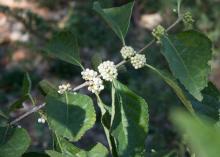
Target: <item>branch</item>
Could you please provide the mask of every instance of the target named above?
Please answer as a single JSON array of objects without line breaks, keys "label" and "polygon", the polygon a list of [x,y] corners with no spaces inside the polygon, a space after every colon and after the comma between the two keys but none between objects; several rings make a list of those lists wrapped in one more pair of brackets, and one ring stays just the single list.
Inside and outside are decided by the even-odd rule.
[{"label": "branch", "polygon": [[43,103],[43,104],[33,107],[33,108],[19,117],[14,120],[10,122],[9,121],[9,125],[13,125],[17,123],[19,121],[23,119],[33,113],[38,111],[43,108],[46,104],[47,103]]},{"label": "branch", "polygon": [[[157,41],[154,39],[152,39],[149,43],[137,52],[138,53],[143,53],[143,51],[144,51],[155,43]],[[182,18],[180,16],[175,22],[166,29],[166,32],[168,32],[173,28],[180,22],[181,22]],[[126,61],[124,60],[120,62],[116,65],[117,68],[126,63]]]},{"label": "branch", "polygon": [[[43,108],[46,104],[47,103],[43,103],[43,104],[33,107],[31,110],[25,113],[19,117],[9,123],[9,125],[12,125],[23,119],[33,113],[38,111]],[[155,43],[156,40],[154,39],[152,40],[145,46],[136,53],[141,53]],[[166,29],[167,33],[169,31],[179,23],[182,19],[183,18],[178,18],[175,22]],[[73,92],[80,90],[82,88],[86,87],[88,84],[85,82],[81,84],[72,89]],[[122,65],[124,65],[127,61],[125,60],[123,60],[117,64],[116,67],[118,68]]]},{"label": "branch", "polygon": [[[139,49],[138,53],[141,53],[155,43],[157,41],[154,39],[152,40],[144,47],[140,50]],[[173,28],[180,22],[181,22],[182,18],[180,16],[175,22],[166,29],[166,32],[168,32]]]}]

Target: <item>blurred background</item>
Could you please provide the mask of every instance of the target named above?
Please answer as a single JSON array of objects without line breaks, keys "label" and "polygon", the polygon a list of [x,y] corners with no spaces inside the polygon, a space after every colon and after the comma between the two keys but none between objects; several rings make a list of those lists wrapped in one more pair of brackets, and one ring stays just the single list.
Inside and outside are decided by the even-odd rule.
[{"label": "blurred background", "polygon": [[[60,30],[65,29],[70,30],[78,35],[80,54],[84,67],[92,67],[91,61],[94,56],[99,56],[104,60],[113,60],[117,62],[121,60],[119,52],[122,45],[119,40],[103,21],[92,9],[93,0],[0,0],[0,109],[5,110],[17,99],[21,96],[21,85],[25,72],[29,72],[33,84],[32,89],[32,94],[39,104],[44,101],[38,87],[39,81],[46,79],[57,86],[63,82],[70,82],[74,87],[82,82],[79,68],[70,64],[46,56],[42,49],[54,33]],[[156,75],[149,70],[142,70],[134,71],[129,65],[120,69],[120,74],[119,79],[133,90],[146,99],[149,105],[150,119],[150,129],[146,143],[146,147],[147,151],[150,156],[159,156],[160,153],[168,152],[177,150],[179,154],[184,154],[186,149],[183,142],[177,134],[169,121],[168,114],[170,109],[174,106],[181,106],[181,104],[169,87]],[[126,39],[127,45],[131,45],[138,50],[148,43],[152,38],[151,32],[154,27],[160,24],[166,27],[170,25],[175,20],[177,16],[174,9],[176,8],[176,0],[136,0],[131,21],[131,25]],[[206,34],[213,42],[213,59],[210,63],[212,67],[212,71],[210,74],[210,80],[220,89],[220,23],[219,19],[220,15],[220,0],[183,0],[182,11],[191,11],[195,18],[194,28]],[[46,125],[37,123],[38,115],[31,115],[18,124],[27,129],[28,129],[33,141],[30,151],[48,149],[52,144],[51,135]],[[98,116],[97,123],[80,141],[76,143],[79,147],[86,148],[94,144],[98,141],[107,144],[100,123],[100,119]],[[148,62],[158,67],[167,67],[165,60],[160,53],[160,47],[156,44],[146,51]],[[128,0],[99,0],[103,7],[119,6],[128,2]],[[24,105],[24,108],[10,115],[14,118],[31,108],[31,103],[27,101]],[[174,33],[183,29],[181,23],[170,32]],[[103,95],[107,104],[109,101],[109,95],[104,92]],[[82,88],[81,92],[88,94],[86,90]]]}]

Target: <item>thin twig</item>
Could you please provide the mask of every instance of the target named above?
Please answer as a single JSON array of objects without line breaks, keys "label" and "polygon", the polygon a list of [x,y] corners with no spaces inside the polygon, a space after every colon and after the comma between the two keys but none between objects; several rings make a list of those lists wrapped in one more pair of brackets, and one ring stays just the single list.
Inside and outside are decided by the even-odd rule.
[{"label": "thin twig", "polygon": [[173,24],[169,26],[166,30],[168,32],[179,23],[182,21],[182,17],[180,16]]},{"label": "thin twig", "polygon": [[156,40],[154,39],[152,40],[145,46],[140,50],[136,53],[141,53],[152,45],[153,45]]},{"label": "thin twig", "polygon": [[[46,104],[47,103],[43,103],[43,104],[33,107],[31,110],[25,113],[19,117],[9,123],[9,125],[13,125],[19,121],[33,113],[38,111],[43,108]],[[141,53],[152,45],[153,45],[156,40],[154,39],[152,40],[145,46],[136,53]],[[182,19],[183,18],[178,18],[175,22],[166,29],[167,33],[169,31],[179,23]],[[75,91],[73,92],[77,91],[82,88],[87,86],[88,84],[85,82],[81,84],[72,89],[72,91]],[[127,61],[125,60],[123,60],[117,64],[116,67],[117,68],[118,68],[122,65],[124,65]]]},{"label": "thin twig", "polygon": [[17,123],[19,121],[23,119],[33,113],[38,111],[43,108],[46,104],[47,103],[43,103],[43,104],[33,107],[33,108],[19,117],[9,123],[9,125],[13,125]]},{"label": "thin twig", "polygon": [[77,91],[82,88],[88,85],[87,82],[85,82],[81,84],[72,89],[73,92]]},{"label": "thin twig", "polygon": [[[141,53],[155,43],[157,41],[154,39],[152,40],[145,46],[140,50],[139,49],[138,53]],[[179,23],[182,19],[180,16],[175,22],[166,29],[166,32],[168,32]]]},{"label": "thin twig", "polygon": [[[142,53],[156,42],[156,40],[154,39],[150,41],[150,42],[137,52],[138,53]],[[168,32],[179,23],[182,19],[180,16],[175,22],[166,29],[166,32]],[[116,65],[117,68],[126,63],[126,61],[124,60],[120,62]]]}]

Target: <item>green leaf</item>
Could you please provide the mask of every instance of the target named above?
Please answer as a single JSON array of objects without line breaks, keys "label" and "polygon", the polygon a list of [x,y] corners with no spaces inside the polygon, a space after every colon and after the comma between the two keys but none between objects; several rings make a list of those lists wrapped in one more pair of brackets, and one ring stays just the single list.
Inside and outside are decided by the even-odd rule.
[{"label": "green leaf", "polygon": [[179,85],[175,78],[172,77],[168,72],[161,70],[158,69],[148,64],[146,66],[152,70],[157,74],[170,86],[181,101],[188,110],[193,114],[194,114],[194,110],[191,102],[188,98],[185,93]]},{"label": "green leaf", "polygon": [[100,156],[104,157],[108,157],[108,151],[106,147],[99,143],[97,145],[93,147],[90,151],[86,152],[85,151],[83,152],[78,153],[79,157],[100,157]]},{"label": "green leaf", "polygon": [[42,80],[41,82],[40,80],[39,86],[42,91],[44,95],[50,95],[55,97],[59,95],[57,91],[58,89],[48,81],[46,80]]},{"label": "green leaf", "polygon": [[92,128],[96,120],[96,116],[92,100],[91,98],[85,95],[72,93],[64,93],[66,94],[55,97],[49,95],[46,99],[46,110],[47,118],[50,128],[59,136],[68,138],[71,141],[78,141],[85,132],[91,128]]},{"label": "green leaf", "polygon": [[15,129],[9,128],[0,128],[0,157],[21,157],[23,153],[27,150],[29,146],[31,141],[29,136],[25,129],[21,128],[13,128]]},{"label": "green leaf", "polygon": [[105,21],[115,33],[121,40],[123,43],[124,45],[124,39],[128,31],[128,27],[129,28],[132,11],[134,4],[134,2],[131,2],[122,6],[118,7],[110,8],[106,9],[102,9],[101,4],[100,6],[99,2],[94,2],[93,7],[93,8]]},{"label": "green leaf", "polygon": [[29,99],[31,100],[32,104],[36,104],[35,103],[32,96],[30,92],[31,92],[31,83],[32,85],[30,77],[28,73],[25,73],[23,80],[22,87],[22,94],[20,98],[16,100],[13,104],[10,105],[9,111],[13,111],[15,110],[23,107],[22,103],[23,105],[23,101],[24,102]]},{"label": "green leaf", "polygon": [[79,66],[82,68],[82,66],[80,62],[79,51],[77,39],[75,35],[70,31],[61,31],[63,32],[56,33],[52,38],[46,47],[45,50],[48,54],[59,59],[69,63],[72,64]]},{"label": "green leaf", "polygon": [[49,156],[43,153],[35,152],[29,152],[24,154],[23,153],[22,157],[49,157]]},{"label": "green leaf", "polygon": [[111,130],[112,134],[116,141],[116,145],[117,151],[120,157],[137,157],[144,156],[145,150],[145,141],[147,136],[149,119],[148,110],[148,105],[143,98],[140,97],[126,87],[126,86],[115,80],[114,83],[113,82],[116,91],[115,114]]},{"label": "green leaf", "polygon": [[163,70],[160,70],[150,65],[146,65],[161,77],[173,90],[188,110],[193,114],[196,112],[206,116],[209,118],[211,118],[216,121],[219,119],[219,114],[218,110],[220,107],[220,94],[217,88],[211,83],[208,84],[208,88],[207,86],[202,92],[202,94],[204,98],[201,102],[196,99],[187,93],[187,91],[183,90],[179,85],[175,78],[174,78],[167,72]]},{"label": "green leaf", "polygon": [[22,108],[23,101],[24,103],[28,98],[29,100],[29,95],[26,95],[22,96],[22,97],[18,99],[10,105],[10,109],[8,110],[13,111],[17,109]]},{"label": "green leaf", "polygon": [[82,152],[82,150],[78,148],[71,143],[65,139],[56,135],[56,140],[57,140],[56,142],[58,147],[62,153],[63,154],[67,156],[71,156],[76,154],[80,152],[81,150]]},{"label": "green leaf", "polygon": [[115,140],[110,133],[111,121],[111,116],[112,116],[114,115],[110,115],[110,111],[105,104],[104,104],[99,96],[100,95],[97,95],[97,99],[98,105],[101,111],[101,122],[104,129],[105,134],[107,139],[111,154],[114,156],[118,156],[116,151],[116,147]]},{"label": "green leaf", "polygon": [[189,97],[192,99],[190,99],[192,103],[195,110],[196,111],[201,114],[207,116],[205,117],[210,118],[216,122],[219,121],[219,117],[220,101],[220,93],[218,89],[210,82],[209,81],[208,86],[202,92],[203,97],[204,97],[202,101],[200,103],[199,101],[192,97]]},{"label": "green leaf", "polygon": [[25,95],[30,93],[31,91],[31,81],[30,77],[28,73],[25,73],[25,75],[23,79],[22,91],[22,95]]},{"label": "green leaf", "polygon": [[[51,157],[68,157],[66,156],[61,153],[51,150],[47,150],[46,153]],[[75,157],[74,155],[73,157]]]},{"label": "green leaf", "polygon": [[104,146],[101,144],[99,143],[91,149],[88,153],[88,156],[91,157],[100,157],[101,154],[103,157],[107,157],[108,155],[108,149]]},{"label": "green leaf", "polygon": [[99,64],[103,63],[102,62],[102,58],[100,54],[99,53],[95,53],[93,56],[91,62],[92,60],[92,66],[94,70],[98,70],[97,66],[98,68]]},{"label": "green leaf", "polygon": [[192,149],[195,153],[196,156],[201,157],[219,157],[220,151],[219,147],[220,145],[220,129],[215,127],[211,124],[207,122],[203,122],[196,119],[184,112],[178,111],[174,111],[176,112],[172,112],[171,117],[173,122],[177,127],[178,128],[180,133],[186,134],[187,139],[185,139],[189,142]]},{"label": "green leaf", "polygon": [[209,39],[204,35],[198,32],[194,31],[187,31],[178,34],[174,36],[175,35],[164,36],[162,39],[162,45],[163,49],[162,53],[165,57],[169,64],[171,70],[175,77],[179,79],[180,81],[185,87],[189,92],[191,94],[200,101],[203,99],[201,92],[207,85],[208,81],[208,74],[210,71],[210,66],[208,65],[208,61],[211,60],[212,54],[212,50],[211,52],[212,45]]},{"label": "green leaf", "polygon": [[75,146],[71,143],[69,142],[65,139],[61,137],[57,137],[58,143],[59,146],[61,151],[64,156],[73,157],[73,156],[82,157],[99,157],[101,153],[103,157],[107,157],[108,153],[108,152],[107,148],[103,146],[103,145],[99,143],[95,146],[89,151],[86,151],[79,148]]},{"label": "green leaf", "polygon": [[[55,151],[49,150],[45,152],[51,157],[101,157],[99,156],[103,157],[107,157],[108,155],[108,151],[106,147],[99,143],[97,145],[93,147],[90,151],[87,151],[79,149],[79,151],[78,152],[74,152],[70,153],[70,151],[68,154],[64,153],[60,153]],[[71,149],[75,149],[73,145],[69,143],[67,147],[65,146],[66,149],[68,146],[69,151]],[[72,147],[74,148],[69,148]]]}]

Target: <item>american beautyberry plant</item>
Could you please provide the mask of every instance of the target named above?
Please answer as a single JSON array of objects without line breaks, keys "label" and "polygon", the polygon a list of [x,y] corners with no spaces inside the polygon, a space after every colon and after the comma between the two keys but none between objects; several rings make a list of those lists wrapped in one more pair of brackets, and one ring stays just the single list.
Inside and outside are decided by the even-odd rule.
[{"label": "american beautyberry plant", "polygon": [[[208,75],[211,69],[208,62],[212,57],[212,45],[210,40],[203,34],[196,30],[192,30],[194,20],[190,12],[185,12],[180,10],[180,1],[178,1],[177,11],[178,15],[177,20],[167,28],[159,25],[152,31],[152,40],[140,50],[135,50],[132,46],[126,44],[125,38],[129,28],[132,12],[135,2],[131,2],[122,6],[118,7],[103,9],[99,2],[95,2],[93,6],[94,11],[107,23],[109,27],[121,41],[122,45],[118,52],[118,56],[124,60],[118,63],[108,60],[99,63],[96,69],[91,69],[82,65],[80,58],[76,37],[71,31],[63,31],[55,34],[44,49],[48,54],[69,63],[81,67],[81,72],[82,84],[73,87],[70,83],[62,84],[57,87],[44,80],[39,83],[45,97],[45,103],[37,106],[30,92],[30,79],[27,73],[24,82],[24,88],[23,97],[10,107],[12,110],[20,107],[20,102],[30,99],[35,106],[28,112],[14,120],[10,121],[0,128],[0,157],[19,157],[26,152],[31,142],[28,134],[26,130],[17,126],[16,123],[32,113],[39,113],[38,123],[47,123],[51,131],[54,138],[55,146],[53,150],[45,150],[45,153],[51,157],[106,157],[110,155],[114,157],[142,157],[146,156],[145,141],[148,134],[149,123],[148,102],[138,95],[117,79],[120,74],[119,68],[123,65],[130,64],[136,70],[142,69],[146,70],[150,69],[161,78],[170,86],[192,117],[185,113],[176,112],[172,114],[174,124],[181,128],[186,128],[186,133],[190,133],[189,136],[195,149],[191,152],[197,153],[201,156],[217,157],[220,153],[215,152],[214,146],[207,151],[203,144],[199,145],[199,139],[203,142],[214,140],[214,137],[220,137],[219,133],[208,125],[204,127],[201,123],[199,114],[207,117],[215,123],[219,122],[219,101],[220,96],[218,91],[208,80]],[[82,88],[87,88],[89,92],[95,95],[98,106],[101,112],[101,122],[108,144],[109,145],[105,146],[99,143],[89,150],[84,150],[79,148],[71,143],[79,140],[95,124],[96,116],[93,101],[90,97],[77,91]],[[146,50],[153,44],[157,44],[161,46],[161,53],[169,64],[170,71],[159,69],[152,65],[148,64]],[[104,103],[100,95],[106,88],[106,84],[111,84],[111,105]],[[185,26],[185,31],[174,34],[168,32],[177,25],[181,25]],[[201,138],[209,133],[213,133],[213,138],[207,139],[203,138]],[[2,117],[8,120],[8,115],[0,113]],[[219,145],[219,139],[213,143]],[[195,130],[202,131],[197,135]]]}]

